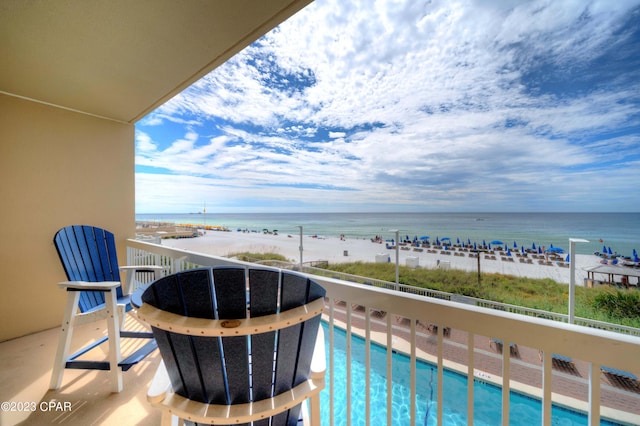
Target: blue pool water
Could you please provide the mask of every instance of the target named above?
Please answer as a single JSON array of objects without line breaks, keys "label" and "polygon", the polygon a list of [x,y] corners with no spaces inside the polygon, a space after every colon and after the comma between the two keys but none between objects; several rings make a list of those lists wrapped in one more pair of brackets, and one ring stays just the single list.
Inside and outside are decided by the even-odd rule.
[{"label": "blue pool water", "polygon": [[[410,418],[410,358],[404,355],[394,353],[392,359],[392,398],[393,402],[392,417],[394,426],[408,426]],[[386,403],[387,388],[386,371],[386,348],[376,344],[371,344],[371,372],[370,383],[371,405],[371,425],[385,425],[387,416]],[[445,369],[443,376],[443,420],[445,425],[468,425],[466,418],[467,377]],[[417,414],[416,419],[418,425],[436,425],[437,383],[437,369],[429,363],[417,362]],[[352,425],[365,425],[365,339],[352,335],[351,368],[352,381],[351,398]],[[474,386],[474,425],[491,426],[501,424],[501,388],[477,381]],[[335,327],[334,342],[334,364],[335,372],[334,425],[346,424],[346,332]],[[510,400],[510,425],[519,426],[528,426],[541,423],[542,415],[540,401],[511,391]],[[587,425],[587,418],[584,414],[553,405],[552,412],[552,425]],[[327,388],[321,393],[322,425],[329,425],[330,414],[329,407],[329,384],[327,375]],[[325,329],[326,347],[329,348],[327,324],[323,322]],[[617,425],[603,420],[601,425]]]}]

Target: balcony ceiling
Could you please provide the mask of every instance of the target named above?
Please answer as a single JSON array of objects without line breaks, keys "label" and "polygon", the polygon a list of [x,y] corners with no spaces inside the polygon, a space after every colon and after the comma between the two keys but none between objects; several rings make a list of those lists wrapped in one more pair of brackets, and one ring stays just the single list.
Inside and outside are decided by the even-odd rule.
[{"label": "balcony ceiling", "polygon": [[3,57],[0,69],[0,92],[123,122],[134,123],[301,9],[313,0],[238,0],[228,1],[188,0],[0,0],[0,51]]}]

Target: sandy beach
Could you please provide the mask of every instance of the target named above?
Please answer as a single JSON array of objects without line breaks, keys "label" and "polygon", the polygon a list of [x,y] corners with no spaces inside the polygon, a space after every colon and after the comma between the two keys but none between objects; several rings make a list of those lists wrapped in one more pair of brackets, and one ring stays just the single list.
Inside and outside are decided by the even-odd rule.
[{"label": "sandy beach", "polygon": [[[245,252],[264,253],[268,252],[281,254],[293,262],[300,262],[300,236],[293,234],[267,234],[256,232],[236,232],[207,231],[206,235],[195,238],[167,239],[162,240],[163,245],[211,255],[227,257],[236,253]],[[317,237],[302,235],[303,262],[318,261],[327,261],[331,263],[352,262],[374,262],[381,257],[387,256],[391,263],[395,263],[396,249],[387,249],[384,243],[373,242],[369,239],[343,239],[335,237]],[[543,265],[539,264],[539,259],[532,259],[530,254],[531,263],[522,262],[514,253],[510,259],[497,253],[489,258],[481,257],[481,271],[487,273],[496,273],[535,278],[549,278],[560,283],[569,283],[570,277],[568,263],[563,267],[556,261]],[[416,251],[412,246],[400,246],[399,255],[399,265],[417,265],[425,268],[448,267],[455,269],[470,271],[477,271],[478,259],[470,257],[468,252],[450,251],[450,254],[443,254],[441,249]],[[576,255],[576,284],[582,286],[587,275],[585,268],[599,265],[600,258],[594,255]]]}]

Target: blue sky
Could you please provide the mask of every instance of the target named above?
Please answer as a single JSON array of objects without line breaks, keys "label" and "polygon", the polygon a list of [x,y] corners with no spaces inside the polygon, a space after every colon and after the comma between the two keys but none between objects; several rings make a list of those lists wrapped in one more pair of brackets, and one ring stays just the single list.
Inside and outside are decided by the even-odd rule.
[{"label": "blue sky", "polygon": [[525,211],[640,211],[640,0],[564,1],[360,1],[318,0],[136,124],[136,212],[141,213],[200,212],[206,202],[208,212],[254,212]]}]

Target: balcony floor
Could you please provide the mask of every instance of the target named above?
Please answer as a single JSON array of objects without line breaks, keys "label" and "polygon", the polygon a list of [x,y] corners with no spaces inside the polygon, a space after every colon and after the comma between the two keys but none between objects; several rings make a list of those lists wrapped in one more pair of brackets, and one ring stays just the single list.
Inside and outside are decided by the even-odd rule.
[{"label": "balcony floor", "polygon": [[[152,408],[146,400],[146,391],[160,360],[159,351],[155,352],[123,374],[123,391],[119,393],[111,393],[108,372],[91,370],[65,370],[61,388],[57,390],[48,390],[52,367],[58,342],[59,328],[56,328],[0,343],[0,381],[2,385],[0,392],[2,401],[36,403],[36,410],[32,412],[0,412],[0,425],[8,426],[17,424],[26,425],[60,424],[69,425],[88,425],[109,424],[149,426],[160,424],[160,411]],[[71,346],[72,351],[103,336],[103,328],[98,328],[100,322],[76,327]],[[102,351],[104,344],[83,358],[99,360],[106,355],[106,349]],[[71,402],[71,409],[65,411],[64,406],[50,411],[47,404],[52,401]],[[138,346],[130,339],[123,339],[122,344],[123,353],[128,353]],[[125,329],[135,329],[140,327],[133,318],[128,317],[125,324]]]}]

